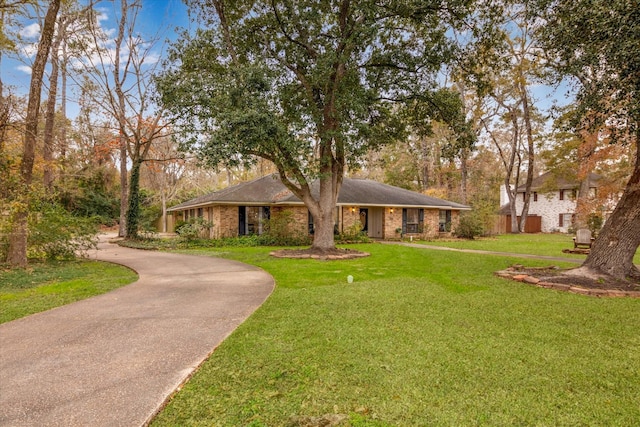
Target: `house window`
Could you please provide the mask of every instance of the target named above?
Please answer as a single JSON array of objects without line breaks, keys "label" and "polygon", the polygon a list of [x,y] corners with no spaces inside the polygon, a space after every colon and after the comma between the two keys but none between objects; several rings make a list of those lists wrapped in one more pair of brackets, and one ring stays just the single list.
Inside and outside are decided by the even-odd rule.
[{"label": "house window", "polygon": [[559,200],[564,200],[564,190],[561,189],[559,192]]},{"label": "house window", "polygon": [[440,210],[439,215],[439,231],[442,232],[447,232],[451,231],[451,210]]},{"label": "house window", "polygon": [[203,208],[198,208],[197,211],[197,216],[198,218],[202,218],[203,216]]},{"label": "house window", "polygon": [[423,227],[424,215],[424,210],[415,208],[404,208],[403,211],[403,233],[418,233],[422,232]]},{"label": "house window", "polygon": [[537,192],[533,192],[533,201],[536,202],[538,201],[538,194]]},{"label": "house window", "polygon": [[270,208],[266,206],[239,206],[239,235],[243,235],[262,234],[263,230],[263,221],[269,219],[270,215]]},{"label": "house window", "polygon": [[523,192],[522,195],[522,201],[525,202],[526,198],[526,192]]},{"label": "house window", "polygon": [[560,213],[559,216],[558,226],[561,227],[567,227],[567,228],[571,226],[573,221],[573,214],[569,213]]}]

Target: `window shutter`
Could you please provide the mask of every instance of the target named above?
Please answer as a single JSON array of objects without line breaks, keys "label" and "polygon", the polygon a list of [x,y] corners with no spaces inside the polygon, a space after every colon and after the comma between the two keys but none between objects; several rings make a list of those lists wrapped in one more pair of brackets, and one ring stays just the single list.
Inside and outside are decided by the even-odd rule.
[{"label": "window shutter", "polygon": [[238,236],[242,236],[246,234],[246,207],[244,206],[239,206],[238,209],[239,216],[238,229]]},{"label": "window shutter", "polygon": [[405,208],[403,208],[402,213],[402,233],[405,234],[406,234],[407,226],[407,209]]},{"label": "window shutter", "polygon": [[563,221],[564,217],[563,214],[559,214],[559,222],[558,220],[559,227],[563,227],[564,226]]}]

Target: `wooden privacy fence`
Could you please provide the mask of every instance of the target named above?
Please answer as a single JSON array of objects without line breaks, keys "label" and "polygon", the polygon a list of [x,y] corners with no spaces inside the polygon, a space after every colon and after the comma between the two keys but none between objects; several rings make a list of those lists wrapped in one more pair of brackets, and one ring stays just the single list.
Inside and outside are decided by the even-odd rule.
[{"label": "wooden privacy fence", "polygon": [[[511,233],[511,215],[498,215],[494,223],[493,229],[491,230],[491,234],[500,234]],[[527,217],[525,229],[525,233],[537,233],[541,232],[541,217],[539,216],[532,215]],[[521,219],[518,217],[518,221]]]}]

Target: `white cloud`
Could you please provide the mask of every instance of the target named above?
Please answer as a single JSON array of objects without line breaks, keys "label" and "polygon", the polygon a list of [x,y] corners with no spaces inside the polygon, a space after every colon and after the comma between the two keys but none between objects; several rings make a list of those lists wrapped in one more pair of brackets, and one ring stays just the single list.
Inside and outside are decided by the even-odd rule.
[{"label": "white cloud", "polygon": [[21,71],[26,74],[31,75],[32,71],[32,68],[28,66],[24,65],[20,65],[16,67],[19,71]]},{"label": "white cloud", "polygon": [[38,23],[34,23],[24,27],[22,30],[21,29],[19,35],[27,39],[30,39],[38,37],[40,33],[40,26]]}]

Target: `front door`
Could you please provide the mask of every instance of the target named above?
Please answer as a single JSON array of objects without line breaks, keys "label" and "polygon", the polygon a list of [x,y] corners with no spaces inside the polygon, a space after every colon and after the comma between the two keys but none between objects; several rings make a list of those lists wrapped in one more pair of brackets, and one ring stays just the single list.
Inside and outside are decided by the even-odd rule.
[{"label": "front door", "polygon": [[379,239],[383,239],[383,222],[384,208],[370,208],[368,215],[368,236],[372,238]]},{"label": "front door", "polygon": [[359,220],[361,224],[361,231],[362,231],[368,234],[368,209],[366,208],[360,208],[359,215]]}]

